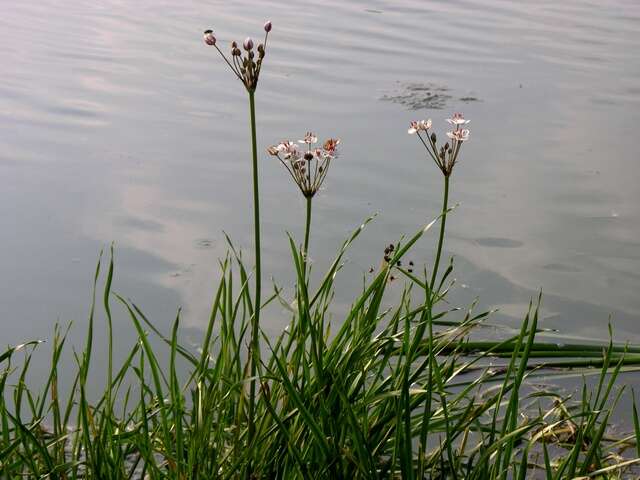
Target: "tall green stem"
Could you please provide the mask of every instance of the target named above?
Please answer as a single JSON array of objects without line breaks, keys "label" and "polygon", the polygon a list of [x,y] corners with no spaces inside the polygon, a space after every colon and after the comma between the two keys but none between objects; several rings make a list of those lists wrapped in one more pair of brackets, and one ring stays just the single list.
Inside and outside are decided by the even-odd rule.
[{"label": "tall green stem", "polygon": [[436,256],[431,279],[431,289],[435,296],[438,293],[434,291],[435,287],[435,283],[437,276],[444,240],[444,236],[445,230],[446,220],[448,205],[449,183],[449,176],[445,175],[444,193],[443,200],[443,206],[440,227],[439,239],[438,244]]},{"label": "tall green stem", "polygon": [[255,434],[255,411],[256,379],[257,367],[260,358],[259,343],[259,321],[261,305],[261,284],[260,231],[259,198],[258,168],[254,92],[249,90],[252,147],[253,173],[254,228],[255,232],[255,260],[256,264],[255,275],[255,292],[254,313],[251,325],[251,345],[250,349],[251,369],[251,373],[250,394],[248,412],[248,438],[249,442],[253,441]]},{"label": "tall green stem", "polygon": [[311,220],[312,204],[312,196],[308,196],[306,199],[306,222],[304,242],[304,250],[303,248],[305,275],[306,277],[306,268],[308,264],[309,239],[310,231]]}]

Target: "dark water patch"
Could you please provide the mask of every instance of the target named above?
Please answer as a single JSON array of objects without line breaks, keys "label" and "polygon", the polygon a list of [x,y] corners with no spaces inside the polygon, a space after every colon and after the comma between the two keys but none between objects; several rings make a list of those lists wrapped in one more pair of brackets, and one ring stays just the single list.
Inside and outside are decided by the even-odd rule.
[{"label": "dark water patch", "polygon": [[543,266],[542,268],[548,270],[567,273],[577,273],[583,271],[575,266],[558,263],[550,263]]},{"label": "dark water patch", "polygon": [[411,110],[433,109],[437,110],[445,108],[448,102],[452,97],[448,87],[431,83],[407,83],[399,86],[397,90],[383,95],[380,100],[389,101],[401,105]]},{"label": "dark water patch", "polygon": [[[445,108],[454,97],[453,93],[449,87],[431,82],[425,83],[399,83],[395,90],[382,95],[381,100],[388,101],[399,104],[410,110],[420,110],[424,109],[437,110]],[[476,96],[471,94],[466,94],[456,99],[464,103],[478,102],[482,100]]]}]

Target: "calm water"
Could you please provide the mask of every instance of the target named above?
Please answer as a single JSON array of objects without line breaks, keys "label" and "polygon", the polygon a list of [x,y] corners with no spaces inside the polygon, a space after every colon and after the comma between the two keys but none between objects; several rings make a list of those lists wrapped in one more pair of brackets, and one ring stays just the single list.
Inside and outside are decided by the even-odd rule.
[{"label": "calm water", "polygon": [[[195,339],[206,320],[217,273],[217,259],[225,253],[223,230],[249,252],[252,244],[247,108],[243,89],[201,39],[202,29],[214,28],[221,43],[261,33],[262,22],[269,17],[275,26],[258,94],[259,140],[261,149],[286,137],[299,138],[307,130],[342,138],[343,150],[315,203],[312,255],[316,271],[324,268],[345,236],[369,214],[380,214],[351,252],[337,299],[336,315],[370,265],[378,265],[384,246],[438,214],[442,179],[406,129],[410,119],[431,117],[442,132],[449,112],[463,110],[473,131],[453,180],[452,199],[462,205],[451,218],[447,253],[456,255],[457,301],[464,304],[479,296],[483,307],[502,309],[496,320],[514,326],[522,317],[529,299],[544,288],[543,325],[580,337],[605,338],[610,314],[618,337],[640,341],[640,171],[636,129],[640,114],[640,5],[636,0],[590,1],[381,1],[323,0],[294,5],[289,2],[106,1],[0,1],[0,178],[0,213],[2,345],[50,335],[54,321],[84,323],[90,298],[90,283],[99,250],[115,241],[117,262],[115,290],[134,299],[163,329],[173,320],[178,305],[184,306],[184,325]],[[301,237],[304,205],[297,191],[275,159],[264,156],[261,166],[265,276],[291,286],[285,230]],[[419,264],[428,261],[435,238],[424,239],[410,257]],[[117,320],[122,346],[134,340],[128,320],[121,314]],[[277,332],[288,319],[271,312],[267,328]],[[439,95],[428,102],[426,91]]]}]

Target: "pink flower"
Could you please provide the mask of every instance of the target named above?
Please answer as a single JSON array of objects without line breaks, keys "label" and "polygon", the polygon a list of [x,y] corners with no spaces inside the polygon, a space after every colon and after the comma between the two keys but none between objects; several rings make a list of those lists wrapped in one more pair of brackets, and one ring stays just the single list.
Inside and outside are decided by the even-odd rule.
[{"label": "pink flower", "polygon": [[471,120],[465,120],[462,113],[454,113],[452,117],[446,120],[449,124],[455,125],[457,125],[455,126],[468,124]]},{"label": "pink flower", "polygon": [[312,132],[307,132],[302,140],[299,140],[299,143],[306,144],[313,144],[317,143],[318,139]]},{"label": "pink flower", "polygon": [[325,142],[323,146],[323,150],[328,154],[332,156],[335,156],[338,144],[340,143],[340,139],[336,139],[330,138],[325,141]]},{"label": "pink flower", "polygon": [[298,148],[296,144],[290,141],[285,141],[276,146],[277,151],[282,154],[284,159],[290,160],[293,162],[300,158],[300,154]]},{"label": "pink flower", "polygon": [[468,140],[470,131],[467,129],[458,129],[451,132],[447,132],[446,135],[451,139],[456,141],[461,142]]},{"label": "pink flower", "polygon": [[408,133],[410,134],[414,134],[422,130],[422,131],[426,131],[430,129],[432,125],[432,123],[431,119],[427,119],[429,120],[412,121],[410,124],[410,128],[408,129]]},{"label": "pink flower", "polygon": [[214,46],[216,43],[216,38],[214,35],[212,30],[206,30],[204,33],[204,40],[207,45]]}]

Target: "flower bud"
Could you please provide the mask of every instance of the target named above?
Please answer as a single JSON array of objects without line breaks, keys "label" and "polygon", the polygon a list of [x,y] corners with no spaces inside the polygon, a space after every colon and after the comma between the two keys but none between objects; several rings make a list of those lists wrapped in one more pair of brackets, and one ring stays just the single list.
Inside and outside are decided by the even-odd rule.
[{"label": "flower bud", "polygon": [[212,30],[206,30],[204,33],[204,40],[207,45],[214,46],[216,43],[216,38],[214,35]]},{"label": "flower bud", "polygon": [[265,32],[269,33],[270,32],[272,28],[272,24],[271,21],[268,21],[264,24],[264,28]]},{"label": "flower bud", "polygon": [[436,134],[434,133],[432,133],[430,139],[431,137],[431,141],[435,143],[436,141]]},{"label": "flower bud", "polygon": [[254,45],[253,40],[249,37],[247,37],[244,42],[243,45],[246,51],[247,49],[248,51],[252,49]]},{"label": "flower bud", "polygon": [[238,48],[238,45],[236,41],[232,41],[231,46],[232,51]]}]

